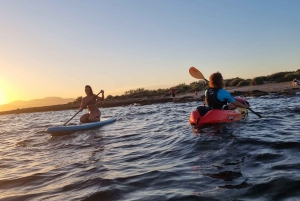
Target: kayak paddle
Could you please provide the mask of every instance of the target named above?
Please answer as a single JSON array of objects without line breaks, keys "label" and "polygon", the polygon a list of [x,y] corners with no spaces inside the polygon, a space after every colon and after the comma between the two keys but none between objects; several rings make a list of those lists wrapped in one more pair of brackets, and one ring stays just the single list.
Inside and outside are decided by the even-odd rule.
[{"label": "kayak paddle", "polygon": [[206,81],[207,82],[209,81],[207,80],[206,80],[202,73],[196,68],[194,67],[190,67],[189,72],[191,76],[197,79],[202,79]]},{"label": "kayak paddle", "polygon": [[250,108],[248,108],[249,110],[260,118],[262,118],[262,116],[256,112],[254,111]]},{"label": "kayak paddle", "polygon": [[[71,118],[65,123],[62,125],[64,126],[76,116],[80,111],[80,109],[76,114],[71,117],[73,118]],[[86,105],[87,105],[94,99],[103,91],[101,90],[98,94],[93,97]]]}]

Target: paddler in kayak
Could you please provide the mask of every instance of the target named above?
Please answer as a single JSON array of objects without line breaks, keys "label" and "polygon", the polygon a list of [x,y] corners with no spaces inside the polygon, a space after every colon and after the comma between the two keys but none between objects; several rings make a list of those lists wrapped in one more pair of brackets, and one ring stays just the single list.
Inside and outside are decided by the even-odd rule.
[{"label": "paddler in kayak", "polygon": [[[102,97],[100,97],[94,94],[92,89],[91,86],[87,85],[85,87],[85,92],[87,96],[82,99],[82,101],[81,105],[79,109],[80,112],[83,111],[83,110],[86,106],[88,110],[88,113],[81,116],[80,118],[80,122],[82,123],[95,122],[100,121],[100,119],[101,113],[97,106],[97,100],[104,100],[104,92],[105,91],[101,90]],[[96,96],[98,97],[95,97]]]},{"label": "paddler in kayak", "polygon": [[249,109],[249,105],[245,104],[245,105],[241,103],[231,96],[231,94],[227,91],[223,89],[224,85],[224,81],[221,73],[217,72],[212,74],[209,78],[209,87],[205,92],[205,101],[208,106],[212,109],[216,109],[229,110],[234,109],[238,107]]}]

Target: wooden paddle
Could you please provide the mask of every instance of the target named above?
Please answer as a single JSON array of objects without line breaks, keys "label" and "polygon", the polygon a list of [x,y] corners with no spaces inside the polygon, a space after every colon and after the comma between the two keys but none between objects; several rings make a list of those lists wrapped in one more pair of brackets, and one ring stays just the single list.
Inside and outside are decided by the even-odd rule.
[{"label": "wooden paddle", "polygon": [[[67,126],[65,125],[74,118],[80,111],[80,110],[70,118],[67,122],[63,124],[63,126]],[[86,105],[87,105],[99,95],[102,91],[102,89],[98,94],[93,97]]]},{"label": "wooden paddle", "polygon": [[[189,72],[191,76],[197,79],[202,79],[206,81],[207,82],[209,81],[207,80],[206,80],[202,73],[196,68],[194,67],[190,67]],[[260,118],[262,118],[262,116],[256,112],[254,111],[250,108],[248,108],[249,110]]]},{"label": "wooden paddle", "polygon": [[206,80],[202,73],[197,69],[194,67],[190,67],[189,72],[191,76],[197,79],[202,79],[206,81],[207,82],[209,81],[207,80]]}]

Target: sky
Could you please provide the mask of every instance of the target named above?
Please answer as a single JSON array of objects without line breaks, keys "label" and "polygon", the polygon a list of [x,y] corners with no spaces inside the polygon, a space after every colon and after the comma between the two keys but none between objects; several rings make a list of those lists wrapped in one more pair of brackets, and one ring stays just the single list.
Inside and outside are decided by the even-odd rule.
[{"label": "sky", "polygon": [[103,89],[106,95],[119,95],[130,89],[144,88],[148,89],[167,88],[183,83],[188,84],[196,80],[189,75],[188,70],[191,66],[195,66],[207,77],[217,71],[221,72],[224,78],[251,78],[283,71],[294,71],[300,68],[300,0],[282,0],[167,0],[86,0],[82,1],[74,0],[1,0],[0,5],[0,105],[17,100],[27,100],[55,96],[66,98],[75,98],[79,96],[84,96],[84,85],[91,85],[95,93]]}]

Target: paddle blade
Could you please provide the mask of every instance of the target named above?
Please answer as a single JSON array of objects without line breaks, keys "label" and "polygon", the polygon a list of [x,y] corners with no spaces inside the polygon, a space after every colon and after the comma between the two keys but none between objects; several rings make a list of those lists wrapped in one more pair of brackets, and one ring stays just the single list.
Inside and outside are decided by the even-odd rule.
[{"label": "paddle blade", "polygon": [[203,75],[199,70],[194,67],[190,67],[189,72],[191,76],[197,79],[201,79],[206,80]]}]

